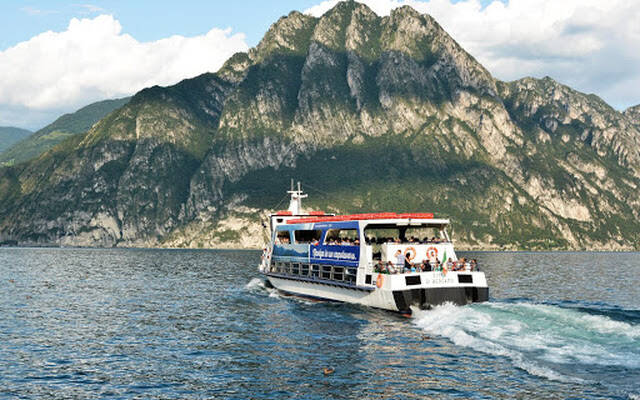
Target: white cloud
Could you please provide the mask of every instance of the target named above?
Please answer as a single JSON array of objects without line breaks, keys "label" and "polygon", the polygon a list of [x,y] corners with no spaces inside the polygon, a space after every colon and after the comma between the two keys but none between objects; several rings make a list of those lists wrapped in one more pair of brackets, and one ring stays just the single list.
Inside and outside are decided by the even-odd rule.
[{"label": "white cloud", "polygon": [[[465,0],[454,3],[449,0],[361,0],[379,15],[388,15],[392,9],[407,4],[421,12],[432,15],[454,39],[475,57],[499,79],[512,80],[527,76],[550,76],[581,91],[596,93],[615,106],[621,108],[640,103],[640,14],[640,2],[633,0],[510,0],[506,3],[496,0],[484,7],[479,0]],[[339,0],[327,0],[304,12],[319,16],[335,5]]]},{"label": "white cloud", "polygon": [[59,12],[51,10],[46,10],[30,6],[27,6],[20,8],[20,10],[31,16],[40,16],[44,15],[55,14]]},{"label": "white cloud", "polygon": [[[192,37],[174,36],[151,42],[140,42],[128,34],[122,33],[121,24],[110,15],[101,15],[92,19],[72,19],[64,32],[45,32],[0,52],[0,125],[15,125],[16,114],[22,113],[23,126],[37,129],[63,112],[68,112],[97,100],[126,96],[153,85],[169,85],[205,72],[218,70],[227,58],[237,51],[248,50],[244,34],[232,34],[230,29],[212,29],[204,35]],[[49,115],[49,120],[43,120],[43,115]]]},{"label": "white cloud", "polygon": [[103,13],[107,11],[103,8],[92,4],[75,4],[76,7],[82,9],[84,14]]}]

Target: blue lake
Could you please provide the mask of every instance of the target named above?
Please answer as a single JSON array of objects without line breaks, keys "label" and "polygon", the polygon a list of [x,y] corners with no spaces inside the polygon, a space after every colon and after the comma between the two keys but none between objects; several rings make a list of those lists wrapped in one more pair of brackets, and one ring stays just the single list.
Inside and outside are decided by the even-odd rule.
[{"label": "blue lake", "polygon": [[[640,253],[586,253],[466,252],[458,255],[476,258],[489,279],[491,302],[462,307],[446,305],[405,318],[392,313],[352,305],[303,301],[266,289],[257,275],[258,251],[232,251],[93,249],[28,249],[0,248],[0,398],[45,398],[294,399],[543,398],[640,399]],[[324,375],[324,367],[335,368],[335,373]]]}]

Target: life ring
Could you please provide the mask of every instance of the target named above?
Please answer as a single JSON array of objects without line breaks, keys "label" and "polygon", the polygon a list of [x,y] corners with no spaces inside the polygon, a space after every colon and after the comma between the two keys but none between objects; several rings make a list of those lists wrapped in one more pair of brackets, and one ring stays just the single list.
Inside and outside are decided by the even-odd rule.
[{"label": "life ring", "polygon": [[376,280],[376,285],[379,289],[380,288],[383,286],[384,279],[382,274],[378,274],[378,276]]},{"label": "life ring", "polygon": [[[404,252],[405,256],[409,259],[409,261],[413,260],[416,256],[417,253],[414,247],[410,246],[406,248]],[[411,252],[410,255],[407,256],[407,252],[408,253]]]},{"label": "life ring", "polygon": [[426,251],[427,258],[430,260],[437,259],[438,251],[438,250],[436,247],[432,246],[430,246]]}]

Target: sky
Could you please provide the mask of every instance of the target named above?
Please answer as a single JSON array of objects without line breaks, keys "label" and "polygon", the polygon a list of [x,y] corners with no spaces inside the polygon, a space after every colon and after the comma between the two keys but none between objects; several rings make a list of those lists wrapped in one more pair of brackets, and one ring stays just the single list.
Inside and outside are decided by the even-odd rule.
[{"label": "sky", "polygon": [[[214,72],[234,53],[255,46],[273,22],[295,9],[318,17],[339,0],[209,1],[88,0],[37,0],[31,1],[3,0],[0,4],[0,126],[14,126],[36,130],[55,120],[58,116],[99,100],[127,96],[152,85],[170,85],[205,72]],[[580,91],[597,94],[619,111],[640,102],[640,0],[361,0],[380,15],[388,15],[391,9],[405,4],[433,16],[449,34],[489,70],[496,78],[509,81],[526,76],[542,77],[549,76]]]}]

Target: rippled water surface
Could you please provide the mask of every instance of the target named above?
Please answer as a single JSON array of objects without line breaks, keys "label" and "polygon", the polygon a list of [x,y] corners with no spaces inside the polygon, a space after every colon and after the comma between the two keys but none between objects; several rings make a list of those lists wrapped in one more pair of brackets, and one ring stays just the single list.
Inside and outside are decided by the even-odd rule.
[{"label": "rippled water surface", "polygon": [[[419,311],[409,319],[387,312],[343,304],[302,301],[265,289],[256,272],[259,252],[243,251],[110,250],[58,249],[0,249],[0,398],[226,398],[235,399],[504,398],[597,398],[640,399],[640,253],[465,253],[461,255],[478,259],[489,280],[491,302],[462,307],[444,305],[429,311]],[[330,375],[322,373],[327,366],[336,370]]]}]

